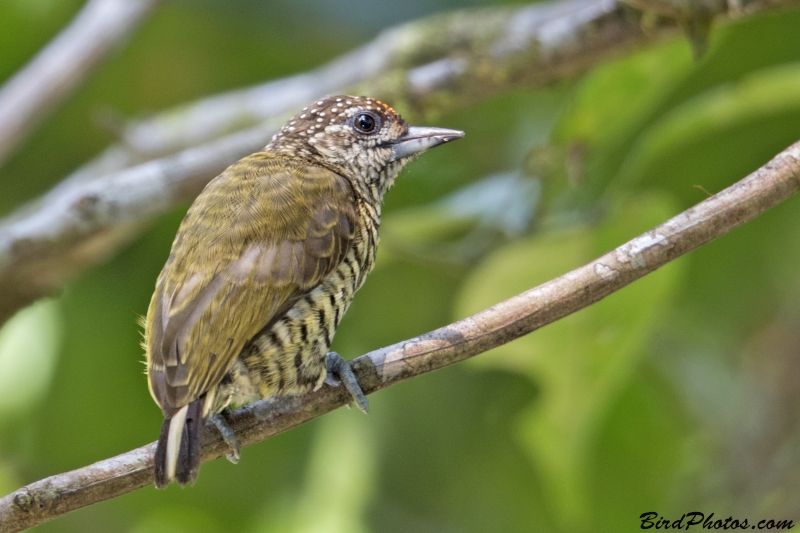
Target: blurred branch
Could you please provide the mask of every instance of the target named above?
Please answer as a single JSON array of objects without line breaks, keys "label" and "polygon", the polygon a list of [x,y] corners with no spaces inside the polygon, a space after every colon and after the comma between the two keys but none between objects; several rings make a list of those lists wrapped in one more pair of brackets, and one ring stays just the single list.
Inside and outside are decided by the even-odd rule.
[{"label": "blurred branch", "polygon": [[797,5],[797,1],[787,2],[780,0],[625,0],[625,2],[643,11],[649,11],[679,21],[685,18],[701,13],[708,17],[729,16],[734,17],[776,7],[787,7],[793,5]]},{"label": "blurred branch", "polygon": [[491,8],[442,14],[409,23],[383,32],[371,42],[313,71],[200,100],[130,125],[124,133],[124,144],[135,154],[150,157],[168,153],[211,140],[234,130],[284,116],[323,96],[351,90],[372,95],[391,103],[409,118],[443,113],[519,84],[541,86],[585,70],[631,43],[649,39],[640,29],[637,17],[625,12],[614,0],[564,0],[511,9]]},{"label": "blurred branch", "polygon": [[[362,355],[351,363],[364,392],[368,394],[400,382],[456,363],[522,336],[592,304],[686,253],[726,233],[780,203],[800,190],[800,145],[798,141],[748,177],[644,234],[639,236],[588,264],[467,318],[418,337]],[[71,511],[136,490],[152,483],[153,443],[77,470],[38,481],[0,499],[0,530],[11,533],[37,525]],[[311,420],[346,404],[350,399],[345,389],[326,387],[308,395],[260,401],[235,412],[232,423],[241,445],[248,446]],[[216,431],[209,429],[204,436],[203,461],[208,462],[229,451]]]},{"label": "blurred branch", "polygon": [[[675,32],[675,23],[651,24],[645,34],[638,12],[613,0],[563,0],[511,9],[476,10],[439,15],[388,30],[368,44],[316,70],[247,89],[209,98],[130,126],[124,136],[125,144],[113,146],[32,205],[0,222],[0,325],[21,307],[42,296],[51,294],[80,272],[104,260],[141,231],[151,217],[195,196],[208,180],[238,158],[262,148],[287,114],[323,95],[340,92],[370,94],[392,103],[414,120],[454,110],[516,86],[540,87],[582,72],[608,58]],[[760,0],[748,6],[750,12],[765,7],[792,5],[799,0]]]},{"label": "blurred branch", "polygon": [[47,113],[72,93],[81,81],[105,58],[112,48],[132,32],[156,4],[159,0],[89,0],[69,25],[62,31],[24,67],[5,83],[0,89],[0,167],[18,145]]},{"label": "blurred branch", "polygon": [[[427,118],[458,109],[478,100],[521,85],[540,87],[580,73],[597,63],[656,37],[654,32],[643,33],[637,14],[613,0],[563,0],[511,9],[495,8],[445,13],[386,30],[371,42],[315,70],[207,98],[163,112],[151,118],[130,124],[122,133],[122,143],[111,147],[102,155],[76,172],[68,181],[91,179],[140,162],[203,144],[213,148],[213,141],[234,131],[265,123],[277,126],[300,108],[323,96],[338,93],[367,94],[389,102],[411,120]],[[256,150],[265,144],[272,132],[266,132],[261,143],[241,147],[243,152]]]},{"label": "blurred branch", "polygon": [[246,155],[250,150],[242,152],[241,144],[261,143],[263,129],[256,128],[216,141],[213,146],[187,149],[175,155],[155,160],[109,174],[100,179],[61,187],[47,195],[32,209],[13,215],[0,224],[0,323],[4,322],[18,309],[43,295],[51,293],[80,272],[106,258],[139,231],[151,217],[197,195],[205,184],[232,162]]},{"label": "blurred branch", "polygon": [[[61,183],[37,203],[0,222],[0,324],[21,307],[60,288],[67,280],[105,259],[142,230],[149,218],[195,196],[207,181],[234,160],[263,147],[287,114],[324,94],[347,92],[369,94],[390,102],[413,120],[454,110],[517,86],[539,87],[578,74],[608,58],[676,32],[674,21],[652,23],[644,33],[639,13],[615,0],[563,0],[511,9],[489,9],[450,13],[421,20],[384,32],[372,42],[316,70],[251,88],[206,99],[130,126],[124,135],[125,144],[114,146]],[[757,0],[747,5],[748,12],[796,4],[799,0]],[[92,0],[90,4],[115,3],[123,0]],[[253,128],[232,134],[228,133],[246,127]],[[145,0],[129,4],[145,5]]]},{"label": "blurred branch", "polygon": [[[781,3],[781,0],[621,0],[624,2],[645,12],[672,19],[682,27],[692,48],[695,59],[701,58],[707,48],[713,21],[722,16],[736,17],[768,8]],[[791,5],[788,1],[785,5]]]},{"label": "blurred branch", "polygon": [[[239,128],[280,117],[322,96],[356,88],[389,102],[411,118],[445,113],[517,85],[540,87],[581,73],[609,58],[643,44],[677,34],[674,21],[652,21],[644,32],[639,13],[614,0],[563,0],[509,9],[495,8],[449,13],[414,22],[385,31],[370,43],[314,71],[203,99],[130,125],[124,135],[124,142],[132,152],[155,156],[207,141]],[[800,0],[727,0],[746,4],[746,14],[800,4]],[[646,10],[653,9],[648,2],[689,2],[695,0],[639,0],[639,8]],[[722,4],[713,14],[725,16],[725,0],[703,0]]]},{"label": "blurred branch", "polygon": [[[125,137],[130,146],[115,146],[56,187],[38,202],[0,223],[0,324],[25,304],[54,291],[83,270],[106,259],[137,232],[153,216],[195,196],[210,179],[235,160],[262,148],[287,115],[324,94],[351,91],[383,98],[413,117],[453,110],[518,85],[540,86],[583,71],[634,43],[647,41],[632,10],[609,0],[565,0],[519,8],[460,12],[431,17],[386,32],[369,44],[313,72],[290,77],[247,90],[211,98],[131,127]],[[250,124],[252,129],[217,137]]]}]

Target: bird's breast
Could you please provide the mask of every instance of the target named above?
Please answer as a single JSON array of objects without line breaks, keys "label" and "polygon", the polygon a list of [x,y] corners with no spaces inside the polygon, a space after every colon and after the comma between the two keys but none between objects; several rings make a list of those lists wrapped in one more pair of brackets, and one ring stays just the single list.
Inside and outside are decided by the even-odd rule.
[{"label": "bird's breast", "polygon": [[284,315],[246,344],[240,356],[220,385],[217,395],[217,411],[229,404],[239,405],[280,394],[301,394],[321,387],[326,374],[325,357],[331,345],[335,331],[353,299],[354,294],[363,284],[374,265],[378,242],[378,212],[361,213],[352,246],[338,268],[307,294],[298,300]]}]

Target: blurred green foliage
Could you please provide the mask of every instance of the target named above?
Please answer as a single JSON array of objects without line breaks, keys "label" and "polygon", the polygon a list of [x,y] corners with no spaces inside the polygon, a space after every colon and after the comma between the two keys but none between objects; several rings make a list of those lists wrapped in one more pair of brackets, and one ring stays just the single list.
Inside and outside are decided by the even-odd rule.
[{"label": "blurred green foliage", "polygon": [[[581,312],[466,363],[394,387],[371,397],[372,415],[342,410],[245,450],[238,467],[219,460],[205,466],[195,488],[145,489],[74,513],[37,528],[43,532],[441,532],[581,532],[638,530],[638,515],[651,510],[673,519],[694,510],[752,520],[800,518],[800,430],[796,406],[800,398],[800,200],[795,199]],[[800,10],[746,18],[714,30],[707,55],[695,63],[684,39],[649,47],[599,67],[584,76],[541,91],[518,89],[439,119],[437,125],[467,130],[466,139],[426,155],[407,169],[388,198],[378,266],[340,326],[333,348],[348,357],[428,331],[579,266],[745,176],[800,136]],[[117,454],[155,439],[162,416],[147,393],[136,317],[143,313],[185,207],[161,217],[150,230],[113,260],[72,283],[61,296],[24,310],[0,330],[0,492]],[[0,214],[43,192],[114,139],[98,116],[141,116],[198,97],[311,68],[360,44],[391,23],[479,1],[383,3],[316,0],[312,3],[178,0],[168,3],[50,119],[0,174]],[[0,80],[12,74],[78,10],[78,0],[7,0],[0,3]],[[482,194],[506,186],[520,194]]]}]

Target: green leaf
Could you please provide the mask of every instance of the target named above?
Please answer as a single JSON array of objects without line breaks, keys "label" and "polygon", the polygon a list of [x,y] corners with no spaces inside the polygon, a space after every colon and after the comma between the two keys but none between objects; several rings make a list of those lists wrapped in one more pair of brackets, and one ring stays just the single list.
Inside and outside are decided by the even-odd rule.
[{"label": "green leaf", "polygon": [[252,531],[261,533],[273,532],[300,533],[364,533],[369,530],[364,519],[376,484],[376,455],[368,419],[356,410],[341,409],[322,418],[318,423],[318,430],[314,437],[305,485],[300,496],[287,505],[283,505],[265,514],[265,518]]},{"label": "green leaf", "polygon": [[21,484],[13,468],[8,464],[0,460],[0,495],[4,495],[9,494],[19,488]]},{"label": "green leaf", "polygon": [[61,315],[58,303],[52,300],[42,300],[19,312],[0,329],[0,422],[5,418],[20,416],[21,412],[32,407],[44,396],[47,391],[59,353],[61,337]]},{"label": "green leaf", "polygon": [[[800,63],[792,63],[762,70],[747,76],[737,83],[719,86],[695,97],[676,107],[643,133],[631,150],[617,177],[617,186],[627,186],[639,180],[657,181],[665,179],[675,181],[674,176],[689,176],[695,180],[703,174],[697,169],[699,164],[712,165],[711,174],[726,175],[723,171],[738,163],[754,151],[760,141],[772,142],[783,133],[774,120],[800,116]],[[759,139],[754,127],[765,120],[772,121],[768,136]],[[795,139],[796,129],[796,117],[792,124],[787,124],[789,138]],[[741,131],[735,145],[731,143],[730,134]],[[708,177],[704,177],[704,186],[709,187]]]},{"label": "green leaf", "polygon": [[217,520],[205,509],[180,505],[174,505],[167,507],[162,507],[150,512],[132,529],[132,533],[212,533],[221,529]]},{"label": "green leaf", "polygon": [[[587,529],[592,513],[588,460],[609,408],[626,385],[642,354],[643,345],[659,322],[679,279],[681,267],[673,263],[597,303],[540,330],[474,359],[472,364],[482,368],[501,368],[525,375],[540,385],[541,395],[518,419],[519,438],[541,475],[552,512],[565,531]],[[477,267],[463,286],[456,309],[459,316],[465,316],[567,272],[665,220],[677,211],[671,197],[651,194],[632,198],[619,204],[609,219],[597,227],[583,227],[540,235],[502,248]]]},{"label": "green leaf", "polygon": [[638,127],[641,122],[695,66],[683,42],[674,42],[638,52],[617,61],[611,62],[596,69],[583,80],[575,93],[572,104],[559,122],[553,134],[554,141],[578,140],[589,144],[590,148],[605,146],[615,142],[618,137]]}]

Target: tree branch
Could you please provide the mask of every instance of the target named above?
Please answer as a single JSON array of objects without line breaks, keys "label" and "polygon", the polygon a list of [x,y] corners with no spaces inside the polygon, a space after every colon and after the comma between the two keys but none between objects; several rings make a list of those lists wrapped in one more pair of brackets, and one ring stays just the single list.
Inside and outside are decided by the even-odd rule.
[{"label": "tree branch", "polygon": [[137,25],[142,21],[159,0],[89,0],[69,25],[63,30],[35,57],[0,88],[0,167],[43,116],[72,93],[78,85],[107,55],[114,46],[132,32]]},{"label": "tree branch", "polygon": [[[757,171],[732,186],[584,266],[469,317],[421,336],[361,356],[351,363],[364,392],[368,394],[400,382],[453,364],[515,339],[590,305],[686,253],[726,233],[778,204],[800,190],[800,146],[799,142],[786,149]],[[154,443],[77,470],[38,481],[0,499],[0,530],[12,533],[28,528],[82,507],[124,494],[151,484]],[[350,401],[345,389],[326,387],[308,395],[261,401],[236,411],[231,424],[242,446],[251,445],[336,409]],[[217,432],[209,430],[204,434],[203,463],[217,458],[229,451]]]},{"label": "tree branch", "polygon": [[481,9],[448,13],[412,22],[383,32],[371,42],[313,71],[200,100],[130,125],[124,135],[124,142],[131,151],[140,155],[157,156],[209,141],[237,129],[282,117],[323,96],[352,89],[383,99],[413,118],[460,108],[465,104],[520,84],[542,86],[586,69],[632,45],[654,39],[642,32],[637,16],[612,0],[562,0],[512,9]]},{"label": "tree branch", "polygon": [[[648,23],[647,32],[643,32],[639,13],[613,0],[561,0],[509,9],[485,9],[455,12],[413,22],[385,31],[370,43],[314,71],[203,99],[130,125],[123,136],[131,152],[155,156],[202,143],[248,125],[278,118],[324,95],[339,92],[346,88],[360,88],[411,114],[410,118],[445,113],[471,102],[517,85],[540,87],[583,72],[608,59],[650,42],[676,35],[675,22],[665,20]],[[765,10],[799,5],[798,0],[742,0],[744,13],[751,14]],[[727,15],[725,11],[714,11],[719,16]]]},{"label": "tree branch", "polygon": [[[56,290],[82,271],[103,261],[142,230],[152,217],[194,197],[208,180],[238,158],[263,147],[288,113],[326,93],[353,92],[374,95],[410,112],[412,119],[454,110],[517,85],[539,87],[578,73],[629,49],[675,33],[674,22],[657,24],[644,33],[638,13],[614,0],[563,0],[511,9],[467,11],[436,16],[387,31],[367,45],[314,71],[204,100],[131,126],[125,137],[130,146],[117,145],[71,176],[36,203],[0,222],[0,325],[21,307]],[[748,12],[797,4],[798,0],[757,0],[747,5]],[[226,133],[249,124],[257,126],[231,135]]]},{"label": "tree branch", "polygon": [[[38,202],[0,223],[0,324],[29,302],[54,291],[83,270],[102,261],[138,232],[153,216],[195,196],[210,179],[235,160],[262,148],[290,112],[326,93],[351,91],[376,96],[412,110],[417,116],[453,109],[519,84],[542,85],[583,70],[632,42],[647,40],[628,8],[617,5],[614,0],[566,0],[509,10],[458,12],[419,21],[385,33],[373,42],[313,72],[271,82],[257,88],[205,100],[177,114],[168,114],[134,127],[128,137],[134,148],[117,146],[54,189]],[[261,125],[217,139],[219,134],[246,123]],[[141,158],[175,150],[181,151],[141,164]]]},{"label": "tree branch", "polygon": [[[163,112],[149,119],[130,124],[123,134],[123,143],[116,145],[75,173],[69,180],[85,180],[198,145],[213,146],[213,141],[234,131],[265,123],[277,128],[289,114],[325,95],[340,93],[368,94],[390,102],[412,120],[458,109],[472,102],[518,85],[542,86],[578,73],[637,44],[651,41],[655,34],[642,32],[638,15],[614,0],[561,0],[513,9],[486,9],[448,13],[416,21],[385,31],[371,42],[315,70],[207,98]],[[259,145],[246,146],[247,151],[258,149],[268,141],[270,130]],[[667,23],[661,36],[674,29],[674,24]],[[796,2],[800,0],[774,0],[780,2]]]},{"label": "tree branch", "polygon": [[212,146],[191,148],[174,155],[115,172],[93,181],[73,183],[56,189],[42,199],[35,207],[11,216],[0,224],[0,313],[0,324],[9,318],[15,311],[42,296],[51,293],[83,270],[102,261],[139,231],[155,215],[163,212],[183,201],[194,198],[206,183],[231,163],[255,150],[241,147],[263,143],[264,128],[255,128],[214,142]]}]

